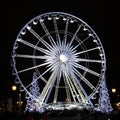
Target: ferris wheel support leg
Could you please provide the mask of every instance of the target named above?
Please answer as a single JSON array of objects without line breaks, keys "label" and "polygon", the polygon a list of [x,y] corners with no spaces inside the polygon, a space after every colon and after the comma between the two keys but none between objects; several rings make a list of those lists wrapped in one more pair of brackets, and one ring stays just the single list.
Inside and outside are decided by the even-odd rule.
[{"label": "ferris wheel support leg", "polygon": [[75,80],[79,86],[81,90],[85,97],[84,99],[83,97],[83,102],[86,104],[90,104],[90,106],[93,106],[93,104],[87,94],[82,86],[74,74],[72,74],[75,79]]},{"label": "ferris wheel support leg", "polygon": [[[57,77],[56,71],[54,71],[48,81],[41,94],[39,100],[40,98],[41,103],[43,103],[47,95],[49,96],[53,87],[54,84],[56,80],[56,75]],[[47,100],[46,99],[46,101],[47,101]]]}]

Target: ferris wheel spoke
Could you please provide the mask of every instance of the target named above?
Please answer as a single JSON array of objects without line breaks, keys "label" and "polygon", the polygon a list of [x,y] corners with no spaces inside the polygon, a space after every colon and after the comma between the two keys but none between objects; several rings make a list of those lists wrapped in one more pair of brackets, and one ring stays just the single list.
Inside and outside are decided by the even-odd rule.
[{"label": "ferris wheel spoke", "polygon": [[[75,74],[74,74],[74,72],[70,71],[70,74],[71,74],[72,78],[74,78],[73,80],[77,81],[75,83],[77,83],[79,85],[79,88],[82,94],[80,94],[81,95],[81,98],[84,104],[86,101],[87,100],[87,102],[89,102],[92,105],[92,104],[89,97],[85,91],[85,89],[82,86]],[[86,99],[87,98],[87,99]]]},{"label": "ferris wheel spoke", "polygon": [[81,97],[77,94],[81,93],[79,91],[79,89],[75,81],[74,80],[74,79],[71,75],[71,70],[70,66],[66,67],[70,69],[66,70],[67,71],[64,75],[65,81],[64,79],[65,83],[67,83],[68,87],[66,87],[66,88],[70,87],[69,88],[70,91],[68,91],[68,89],[65,90],[68,92],[68,96],[69,96],[68,99],[69,97],[71,101],[70,94],[69,92],[72,92],[71,93],[72,97],[75,103],[77,101],[81,102]]},{"label": "ferris wheel spoke", "polygon": [[72,80],[75,85],[79,95],[78,97],[81,99],[79,100],[83,102],[85,100],[85,96],[80,88],[77,83],[75,79],[72,79]]},{"label": "ferris wheel spoke", "polygon": [[20,39],[16,40],[28,46],[41,52],[46,54],[46,53],[50,54],[51,53],[47,50],[37,46],[33,44],[22,39]]},{"label": "ferris wheel spoke", "polygon": [[58,40],[60,44],[60,37],[58,30],[57,21],[56,22],[56,17],[54,17],[53,20],[55,31],[56,36],[56,40]]},{"label": "ferris wheel spoke", "polygon": [[78,90],[79,90],[77,86],[75,86],[77,85],[73,83],[75,82],[72,83],[73,80],[69,79],[70,84],[74,93],[75,93],[74,98],[75,96],[79,103],[80,101],[81,103],[81,100],[78,94],[79,93]]},{"label": "ferris wheel spoke", "polygon": [[59,71],[60,74],[58,74],[57,79],[57,81],[55,89],[54,99],[53,102],[55,103],[57,101],[58,95],[59,86],[61,78],[61,72]]},{"label": "ferris wheel spoke", "polygon": [[17,54],[12,57],[26,58],[37,59],[46,59],[46,57],[44,56],[30,55],[27,55]]},{"label": "ferris wheel spoke", "polygon": [[71,46],[71,44],[72,44],[74,39],[76,38],[77,34],[79,31],[82,25],[83,24],[80,24],[73,36],[70,42],[69,46]]},{"label": "ferris wheel spoke", "polygon": [[63,40],[66,42],[64,42],[66,46],[67,35],[69,23],[69,19],[67,19],[66,22],[65,29],[64,36]]},{"label": "ferris wheel spoke", "polygon": [[[47,95],[46,94],[46,98],[44,98],[45,100],[45,104],[47,102],[50,96],[52,90],[55,83],[56,79],[54,79],[53,84],[51,84],[50,90],[49,88]],[[43,101],[44,101],[44,100],[43,99]]]},{"label": "ferris wheel spoke", "polygon": [[73,51],[78,48],[81,44],[81,41],[79,41],[78,45],[76,45],[73,49],[72,47],[72,51]]},{"label": "ferris wheel spoke", "polygon": [[70,90],[72,97],[74,101],[75,103],[76,101],[75,96],[71,86],[69,80],[70,79],[68,75],[65,75],[66,80]]},{"label": "ferris wheel spoke", "polygon": [[28,28],[28,29],[38,40],[50,50],[51,48],[51,46],[39,35],[31,28]]},{"label": "ferris wheel spoke", "polygon": [[102,60],[97,60],[87,59],[77,58],[78,61],[83,62],[89,62],[98,63],[102,63]]},{"label": "ferris wheel spoke", "polygon": [[[25,87],[28,88],[29,87],[35,82],[39,79],[43,77],[43,75],[45,75],[49,70],[50,72],[50,68],[48,69],[40,75],[32,82],[28,85]],[[45,80],[45,82],[46,82],[46,81]]]},{"label": "ferris wheel spoke", "polygon": [[[77,90],[79,94],[78,98],[79,96],[80,100],[84,101],[85,100],[85,96],[81,89],[80,88],[77,82],[76,83],[76,79],[78,81],[76,76],[75,75],[73,71],[75,70],[72,70],[74,69],[69,70],[69,73],[71,77],[71,79],[76,87]],[[82,87],[82,89],[83,89],[83,88]]]},{"label": "ferris wheel spoke", "polygon": [[56,44],[53,38],[50,34],[46,26],[43,21],[40,20],[40,23],[44,30],[52,46],[53,45],[54,46],[55,44],[56,46]]},{"label": "ferris wheel spoke", "polygon": [[91,73],[91,74],[96,76],[99,77],[100,77],[100,74],[96,72],[85,67],[79,64],[75,63],[74,62],[74,66],[77,68],[79,68],[86,71],[87,72]]},{"label": "ferris wheel spoke", "polygon": [[93,34],[88,34],[88,36],[83,40],[82,40],[80,44],[84,43],[85,41],[89,39],[92,35]]},{"label": "ferris wheel spoke", "polygon": [[74,81],[75,79],[75,83],[77,83],[79,87],[79,89],[81,92],[80,91],[81,94],[80,95],[81,99],[83,102],[84,103],[87,97],[87,99],[90,103],[91,102],[89,98],[89,97],[85,91],[85,89],[84,89],[79,81],[76,76],[71,70],[70,72],[71,76],[73,79]]},{"label": "ferris wheel spoke", "polygon": [[56,71],[54,70],[58,69],[59,65],[57,60],[52,60],[52,63],[51,61],[47,61],[48,65],[48,66],[51,70],[52,71]]},{"label": "ferris wheel spoke", "polygon": [[29,67],[29,68],[18,71],[17,73],[22,73],[36,68],[48,65],[48,63],[45,63],[31,67]]},{"label": "ferris wheel spoke", "polygon": [[[51,75],[44,88],[40,96],[40,98],[39,98],[42,103],[43,103],[43,102],[45,99],[47,95],[48,94],[49,96],[50,94],[51,93],[47,94],[49,93],[47,92],[51,92],[52,89],[57,77],[57,73],[56,75],[57,70],[55,71],[54,71]],[[51,87],[51,90],[50,89]]]},{"label": "ferris wheel spoke", "polygon": [[74,51],[76,49],[87,40],[91,37],[89,36],[92,36],[90,33],[85,39],[81,41],[80,39],[78,46],[77,44],[73,49]]},{"label": "ferris wheel spoke", "polygon": [[[77,101],[77,96],[76,98],[77,94],[77,93],[73,84],[71,81],[70,77],[68,80],[72,91],[73,91],[73,96],[75,100],[76,103]],[[80,102],[79,98],[78,101]]]},{"label": "ferris wheel spoke", "polygon": [[91,52],[91,51],[99,49],[99,47],[96,47],[89,49],[75,53],[75,55],[79,55],[84,53]]},{"label": "ferris wheel spoke", "polygon": [[93,90],[96,88],[82,75],[77,69],[73,68],[75,72],[76,75],[82,80]]},{"label": "ferris wheel spoke", "polygon": [[71,102],[70,92],[69,85],[68,84],[65,76],[63,76],[64,81],[65,85],[66,93],[67,99]]}]

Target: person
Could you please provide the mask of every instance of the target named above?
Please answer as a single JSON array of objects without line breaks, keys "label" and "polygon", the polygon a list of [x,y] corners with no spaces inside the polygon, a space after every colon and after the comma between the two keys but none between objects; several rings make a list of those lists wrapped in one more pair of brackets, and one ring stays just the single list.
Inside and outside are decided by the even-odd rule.
[{"label": "person", "polygon": [[44,111],[42,115],[42,120],[48,120],[47,111]]}]

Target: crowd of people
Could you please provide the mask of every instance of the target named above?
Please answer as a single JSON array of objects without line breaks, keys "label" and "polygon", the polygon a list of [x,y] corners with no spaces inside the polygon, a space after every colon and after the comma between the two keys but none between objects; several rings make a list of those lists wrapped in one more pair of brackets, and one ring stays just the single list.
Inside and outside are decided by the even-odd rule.
[{"label": "crowd of people", "polygon": [[0,107],[0,120],[120,120],[120,110],[115,109],[109,114],[105,114],[97,111],[91,110],[85,110],[87,109],[81,110],[76,109],[70,110],[67,109],[63,110],[47,110],[42,113],[37,112],[33,111],[30,112],[26,111],[25,113],[24,109],[19,109],[19,107],[15,109],[13,109],[12,100],[10,99],[8,99],[7,103],[5,108]]},{"label": "crowd of people", "polygon": [[72,110],[56,111],[52,110],[54,111],[46,111],[42,113],[34,112],[23,112],[23,113],[8,111],[0,111],[0,120],[66,120],[70,119],[68,120],[74,120],[72,119],[77,120],[120,120],[120,111],[115,111],[110,114],[105,114],[98,112],[91,111],[85,110],[80,111],[76,110]]}]

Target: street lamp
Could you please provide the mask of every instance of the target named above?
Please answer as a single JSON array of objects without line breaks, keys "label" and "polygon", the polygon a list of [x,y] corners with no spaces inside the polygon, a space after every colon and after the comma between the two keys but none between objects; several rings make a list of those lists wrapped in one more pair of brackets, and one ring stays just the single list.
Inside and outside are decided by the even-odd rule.
[{"label": "street lamp", "polygon": [[116,93],[116,88],[112,88],[112,93]]},{"label": "street lamp", "polygon": [[19,108],[19,112],[21,115],[21,107],[23,103],[23,101],[21,99],[21,93],[19,93],[19,100],[17,102]]},{"label": "street lamp", "polygon": [[15,85],[13,85],[12,88],[13,91],[16,91],[17,90],[17,86]]}]

